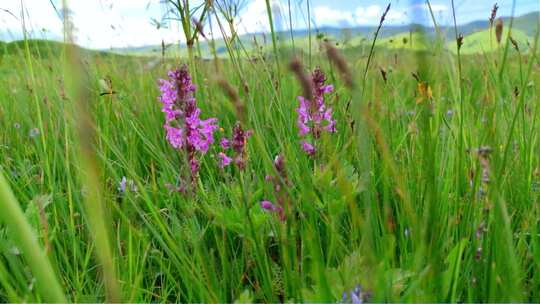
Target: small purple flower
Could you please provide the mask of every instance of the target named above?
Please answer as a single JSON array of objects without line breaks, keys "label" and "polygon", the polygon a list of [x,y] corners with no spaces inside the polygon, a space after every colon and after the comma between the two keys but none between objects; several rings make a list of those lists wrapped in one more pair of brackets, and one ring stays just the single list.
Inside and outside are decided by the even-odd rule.
[{"label": "small purple flower", "polygon": [[118,191],[122,193],[126,193],[125,192],[127,188],[127,180],[125,176],[123,176],[119,184]]},{"label": "small purple flower", "polygon": [[269,211],[276,211],[277,209],[277,207],[271,202],[267,200],[264,200],[260,202],[262,208]]},{"label": "small purple flower", "polygon": [[[231,148],[234,154],[231,160],[233,160],[240,170],[244,170],[247,160],[247,150],[246,152],[247,139],[254,133],[250,130],[244,131],[244,130],[238,121],[233,128],[232,137],[230,140],[224,137],[220,141],[221,147],[225,150]],[[224,157],[230,158],[222,152],[218,155],[223,161]],[[231,162],[229,161],[227,165]]]},{"label": "small purple flower", "polygon": [[342,297],[342,303],[361,304],[365,303],[369,301],[371,297],[371,292],[364,292],[362,289],[361,285],[357,285],[354,289],[349,292],[343,292]]},{"label": "small purple flower", "polygon": [[127,179],[124,175],[119,183],[118,191],[122,194],[126,193],[127,190],[131,191],[129,192],[137,193],[138,191],[138,189],[134,181],[130,179]]},{"label": "small purple flower", "polygon": [[225,153],[219,151],[218,156],[220,158],[219,167],[222,168],[226,167],[227,166],[232,162],[232,158],[228,157]]},{"label": "small purple flower", "polygon": [[314,146],[306,141],[301,141],[301,145],[303,150],[309,155],[311,156],[315,154],[316,150]]},{"label": "small purple flower", "polygon": [[230,141],[226,138],[225,137],[220,140],[220,146],[224,149],[228,149],[230,146]]},{"label": "small purple flower", "polygon": [[285,220],[285,216],[283,208],[275,205],[271,202],[267,200],[264,200],[260,202],[261,208],[262,208],[268,211],[278,214],[281,220],[283,221]]}]

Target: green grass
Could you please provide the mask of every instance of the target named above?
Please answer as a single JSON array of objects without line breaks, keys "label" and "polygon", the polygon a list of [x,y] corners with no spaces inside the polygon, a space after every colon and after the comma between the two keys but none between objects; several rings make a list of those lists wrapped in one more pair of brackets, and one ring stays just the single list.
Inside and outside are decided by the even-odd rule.
[{"label": "green grass", "polygon": [[[203,118],[217,117],[223,130],[216,133],[216,139],[230,135],[237,118],[234,106],[215,81],[224,77],[239,93],[248,113],[244,125],[255,132],[248,142],[248,161],[245,171],[217,168],[217,144],[203,157],[195,194],[188,196],[168,190],[186,170],[185,158],[165,142],[157,82],[171,68],[188,62],[183,58],[140,58],[79,50],[75,55],[64,45],[29,41],[10,47],[0,62],[0,169],[7,181],[0,180],[0,204],[4,221],[0,227],[0,302],[37,302],[58,300],[56,279],[69,302],[100,302],[117,297],[130,302],[335,302],[358,284],[372,293],[372,302],[540,302],[540,211],[538,207],[540,178],[539,136],[540,82],[538,52],[506,53],[504,44],[496,51],[462,56],[462,73],[458,76],[456,55],[425,43],[425,51],[393,49],[388,38],[379,41],[365,82],[361,87],[368,49],[362,46],[342,49],[357,86],[348,89],[318,44],[313,46],[313,64],[322,67],[336,91],[326,99],[334,111],[338,133],[321,136],[318,157],[312,159],[300,149],[295,108],[302,88],[287,67],[291,51],[282,53],[278,72],[271,49],[254,52],[247,61],[243,52],[234,51],[216,62],[196,59],[190,65]],[[272,163],[276,154],[284,154],[289,184],[285,190],[289,211],[286,222],[260,208],[261,199],[276,201],[278,195],[264,176],[277,174]],[[137,187],[122,194],[117,190],[124,175]],[[296,42],[305,52],[294,51],[308,63],[305,41]],[[429,85],[431,94],[424,92],[412,73]],[[36,260],[32,253],[48,257]],[[380,69],[388,73],[384,82]]]}]

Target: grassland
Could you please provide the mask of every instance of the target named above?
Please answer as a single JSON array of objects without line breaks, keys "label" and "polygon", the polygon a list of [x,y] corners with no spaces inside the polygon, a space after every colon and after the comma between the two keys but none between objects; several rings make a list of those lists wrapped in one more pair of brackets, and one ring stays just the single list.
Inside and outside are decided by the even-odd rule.
[{"label": "grassland", "polygon": [[[535,37],[528,52],[514,52],[507,38],[494,51],[468,52],[466,43],[460,56],[434,43],[424,43],[424,50],[383,47],[390,39],[381,39],[366,70],[369,47],[357,46],[342,50],[355,85],[348,85],[339,69],[332,64],[314,37],[311,52],[291,49],[281,53],[264,48],[250,54],[249,59],[238,49],[228,51],[229,58],[213,60],[121,56],[44,42],[26,41],[0,47],[5,50],[0,63],[0,173],[0,207],[0,302],[37,302],[64,299],[75,302],[127,301],[132,302],[336,302],[360,284],[373,302],[540,302],[540,156],[539,152],[540,68]],[[187,63],[197,86],[196,97],[205,117],[218,117],[221,129],[215,137],[229,136],[237,120],[254,133],[248,141],[247,169],[218,168],[217,145],[204,156],[194,192],[187,195],[170,190],[187,169],[183,156],[165,141],[157,82],[169,69]],[[301,58],[307,71],[319,65],[336,89],[326,100],[333,109],[338,133],[323,135],[316,158],[309,157],[300,147],[296,119],[297,97],[303,89],[287,66],[293,55]],[[265,176],[277,176],[273,158],[283,154],[288,182],[283,192],[277,193]],[[288,204],[286,221],[260,207],[261,200],[275,201],[283,194]],[[218,80],[224,79],[234,88],[247,112],[243,121]],[[125,192],[120,185],[124,176],[128,182]]]}]

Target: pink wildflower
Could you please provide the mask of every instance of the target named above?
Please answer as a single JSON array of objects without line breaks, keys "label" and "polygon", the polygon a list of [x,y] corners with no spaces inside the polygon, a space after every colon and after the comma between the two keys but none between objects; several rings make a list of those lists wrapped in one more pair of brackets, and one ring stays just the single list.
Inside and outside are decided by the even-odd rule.
[{"label": "pink wildflower", "polygon": [[[237,122],[233,128],[232,139],[223,138],[219,141],[223,149],[227,149],[232,148],[233,152],[234,163],[238,166],[239,169],[243,170],[247,161],[247,153],[246,149],[247,139],[254,133],[250,130],[244,131],[240,123]],[[221,152],[218,155],[223,161],[224,157],[230,158],[225,153]],[[225,163],[220,162],[220,166],[224,164],[223,168],[231,163],[230,161]]]},{"label": "pink wildflower", "polygon": [[229,157],[224,153],[219,151],[218,156],[220,158],[219,167],[222,168],[226,167],[227,166],[231,163],[233,159]]},{"label": "pink wildflower", "polygon": [[311,144],[306,141],[301,141],[302,149],[309,155],[314,155],[316,151],[315,147]]},{"label": "pink wildflower", "polygon": [[213,133],[218,127],[216,118],[212,118],[204,120],[200,119],[201,110],[197,107],[196,100],[193,94],[197,87],[192,83],[187,66],[183,66],[179,69],[168,71],[169,80],[160,79],[160,87],[161,95],[159,99],[162,103],[162,110],[165,114],[165,122],[166,138],[173,148],[186,151],[190,168],[192,181],[194,181],[199,171],[199,162],[197,158],[197,152],[204,155],[208,150],[210,146],[214,142]]},{"label": "pink wildflower", "polygon": [[273,203],[267,200],[264,200],[260,202],[261,208],[271,212],[277,213],[282,221],[283,221],[286,219],[283,208],[279,206],[274,205]]},{"label": "pink wildflower", "polygon": [[230,141],[226,138],[225,137],[220,140],[220,146],[224,149],[228,149],[230,146]]},{"label": "pink wildflower", "polygon": [[[333,85],[325,85],[326,77],[322,71],[318,67],[312,72],[313,94],[313,100],[309,100],[302,96],[298,96],[299,106],[296,110],[298,114],[297,124],[299,129],[299,137],[306,137],[309,133],[314,140],[319,139],[322,132],[325,131],[332,133],[337,131],[335,127],[336,123],[332,116],[332,109],[325,104],[324,95],[333,92]],[[316,151],[315,147],[304,140],[301,143],[303,150],[310,155],[314,155]]]},{"label": "pink wildflower", "polygon": [[277,176],[267,175],[265,178],[265,180],[273,185],[273,192],[277,200],[277,204],[275,205],[269,201],[265,200],[261,202],[261,207],[267,210],[278,213],[281,221],[285,221],[287,217],[285,213],[285,205],[290,206],[290,200],[287,193],[286,188],[290,187],[291,185],[288,178],[285,166],[285,159],[282,154],[278,154],[274,160],[274,168],[278,174]]}]

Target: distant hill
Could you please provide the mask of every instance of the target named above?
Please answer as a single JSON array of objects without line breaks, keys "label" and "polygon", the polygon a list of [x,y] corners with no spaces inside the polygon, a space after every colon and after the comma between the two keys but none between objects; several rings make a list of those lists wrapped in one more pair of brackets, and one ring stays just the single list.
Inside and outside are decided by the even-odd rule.
[{"label": "distant hill", "polygon": [[[379,46],[391,48],[421,49],[425,47],[417,32],[421,31],[429,37],[435,37],[435,28],[413,24],[400,26],[383,26],[379,34]],[[334,41],[339,47],[354,47],[370,43],[377,26],[360,26],[349,28],[321,27],[312,31],[313,36]],[[463,49],[464,53],[477,52],[485,48],[484,40],[489,39],[489,33],[485,31],[489,28],[489,24],[486,20],[472,22],[458,26],[458,32],[464,35],[466,43]],[[540,12],[534,12],[514,18],[515,36],[525,43],[527,35],[531,41],[530,37],[534,36]],[[270,50],[271,39],[268,33],[243,34],[239,39],[248,52],[256,52],[255,41],[261,51]],[[161,45],[132,48],[111,49],[114,52],[125,54],[133,54],[145,56],[152,56],[161,55]],[[298,49],[304,49],[308,47],[309,33],[306,29],[292,31],[292,38],[294,42],[294,47]],[[166,55],[183,56],[188,55],[184,44],[169,45],[166,49]],[[451,46],[455,38],[455,31],[453,27],[447,26],[438,28],[447,42]],[[281,47],[292,48],[291,33],[285,30],[277,35]],[[212,57],[212,48],[203,40],[199,45],[200,56],[205,57]],[[218,56],[226,56],[227,49],[222,39],[215,39],[215,48]],[[511,17],[503,17],[504,25],[508,27]],[[317,43],[316,39],[312,38],[312,43]]]},{"label": "distant hill", "polygon": [[[383,26],[379,34],[377,45],[385,48],[396,49],[400,48],[415,50],[427,48],[418,32],[423,32],[428,39],[435,37],[435,28],[412,24],[400,26]],[[313,30],[311,39],[314,47],[318,46],[318,40],[329,40],[335,42],[339,48],[346,48],[365,47],[370,45],[377,26],[360,26],[349,28],[321,27]],[[462,52],[465,54],[493,50],[489,42],[489,24],[486,20],[472,22],[458,26],[458,32],[465,36]],[[526,50],[527,41],[532,41],[535,34],[540,12],[534,12],[514,18],[513,23],[513,36],[523,50]],[[271,36],[267,33],[244,34],[239,37],[240,42],[236,47],[239,51],[251,53],[271,51]],[[290,32],[286,31],[277,33],[278,43],[282,49],[307,49],[309,44],[309,31],[304,29],[292,31],[292,41]],[[149,56],[162,56],[162,45],[149,45],[138,47],[116,48],[101,51],[124,55]],[[31,51],[41,56],[58,55],[61,49],[62,43],[48,40],[34,39],[31,42]],[[455,50],[455,32],[453,27],[446,26],[439,29],[445,44],[450,50]],[[166,56],[187,56],[187,50],[185,44],[178,43],[166,46],[165,52]],[[0,53],[5,52],[11,53],[24,51],[24,43],[20,41],[0,44]],[[210,44],[205,41],[200,41],[195,55],[207,58],[213,56],[213,49]],[[228,49],[223,39],[215,39],[214,44],[215,51],[219,57],[227,57]],[[506,30],[509,26],[511,17],[502,17]]]},{"label": "distant hill", "polygon": [[2,59],[2,58],[4,55],[6,51],[5,49],[6,43],[1,41],[0,42],[0,63]]},{"label": "distant hill", "polygon": [[[38,39],[29,39],[27,41],[30,54],[34,57],[46,58],[53,57],[60,57],[66,46],[66,44],[62,42]],[[26,52],[26,42],[23,40],[20,40],[7,43],[0,41],[0,55],[10,55],[25,56]],[[112,52],[91,50],[77,46],[76,47],[79,53],[84,56],[89,55],[116,56]]]},{"label": "distant hill", "polygon": [[[514,25],[513,23],[514,28],[521,30],[525,34],[532,37],[536,34],[537,29],[540,15],[540,12],[531,12],[533,13],[526,14],[514,19]],[[508,18],[505,19],[508,20]]]},{"label": "distant hill", "polygon": [[[488,52],[496,50],[499,46],[496,41],[495,32],[487,29],[482,31],[477,32],[465,37],[461,51],[464,54],[470,54],[475,53]],[[531,38],[527,35],[521,30],[516,28],[512,30],[512,38],[516,41],[518,46],[520,50],[525,51],[528,49],[528,42]],[[508,29],[503,30],[503,37],[502,41],[503,45],[506,41],[506,38],[508,34]],[[455,44],[453,44],[448,46],[449,49],[455,50]],[[514,48],[510,48],[512,52]]]},{"label": "distant hill", "polygon": [[[35,55],[41,57],[55,56],[59,55],[62,50],[64,45],[63,43],[49,40],[32,39],[28,41],[29,49],[32,55]],[[3,49],[6,54],[25,54],[25,40],[12,41],[14,42],[4,43]]]}]

